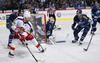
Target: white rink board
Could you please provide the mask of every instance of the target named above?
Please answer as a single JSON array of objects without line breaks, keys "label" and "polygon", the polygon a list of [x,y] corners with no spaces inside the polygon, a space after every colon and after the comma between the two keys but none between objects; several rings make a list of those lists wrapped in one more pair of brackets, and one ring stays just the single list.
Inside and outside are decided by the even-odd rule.
[{"label": "white rink board", "polygon": [[[72,18],[76,15],[76,11],[78,10],[56,10],[55,16],[56,14],[56,19],[63,19]],[[91,17],[91,9],[82,9],[82,13],[88,15],[86,16]],[[41,11],[39,13],[47,14],[46,15],[46,17],[48,20],[47,11]]]},{"label": "white rink board", "polygon": [[[56,10],[55,16],[56,14],[56,19],[59,19],[57,20],[62,19],[71,19],[75,16],[73,15],[76,15],[76,11],[78,10]],[[83,9],[82,8],[83,14],[87,14],[90,18],[91,16],[91,9]],[[39,11],[40,14],[45,14],[46,15],[46,19],[47,21],[49,16],[47,16],[47,11]],[[12,13],[1,13],[0,16],[1,19],[3,15],[4,18],[5,18],[7,17],[5,16]],[[5,23],[6,21],[6,19],[3,19],[4,20],[0,19],[0,23]]]}]

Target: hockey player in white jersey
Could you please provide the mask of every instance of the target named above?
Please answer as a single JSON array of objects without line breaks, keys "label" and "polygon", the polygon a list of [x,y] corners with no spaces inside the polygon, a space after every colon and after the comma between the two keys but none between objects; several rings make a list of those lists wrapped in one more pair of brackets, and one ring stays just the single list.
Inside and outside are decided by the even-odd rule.
[{"label": "hockey player in white jersey", "polygon": [[[30,18],[31,16],[29,11],[25,11],[23,17],[22,16],[19,16],[14,21],[12,24],[11,27],[14,30],[15,33],[14,39],[12,40],[12,43],[10,48],[10,51],[9,51],[9,56],[13,57],[14,56],[14,51],[15,51],[16,46],[19,40],[20,40],[21,42],[24,42],[26,39],[27,41],[30,40],[31,42],[34,43],[35,46],[36,46],[36,48],[38,48],[39,51],[41,52],[44,52],[44,49],[42,48],[42,46],[40,46],[40,44],[37,42],[37,40],[33,37],[33,35],[30,34],[30,30],[31,30],[30,26],[27,24],[30,21]],[[25,24],[24,24],[25,21]],[[24,18],[23,17],[24,17]]]}]

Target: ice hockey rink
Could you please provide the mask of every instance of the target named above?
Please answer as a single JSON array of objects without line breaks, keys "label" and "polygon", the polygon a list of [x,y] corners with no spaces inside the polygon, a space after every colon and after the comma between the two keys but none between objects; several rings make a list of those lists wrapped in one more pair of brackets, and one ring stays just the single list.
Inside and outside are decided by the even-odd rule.
[{"label": "ice hockey rink", "polygon": [[[83,43],[83,45],[79,46],[78,42],[73,44],[73,43],[70,42],[73,40],[73,30],[71,29],[71,25],[73,21],[58,21],[57,20],[56,25],[60,25],[61,26],[61,30],[56,31],[55,30],[53,34],[56,35],[57,40],[66,40],[66,42],[61,43],[57,43],[53,45],[47,44],[42,44],[43,48],[44,47],[48,49],[44,52],[46,53],[40,53],[30,41],[28,41],[29,47],[32,52],[38,60],[45,60],[45,63],[100,63],[100,24],[97,25],[97,30],[94,36],[93,37],[92,41],[88,50],[89,51],[84,51],[83,48],[86,48],[91,37],[90,31],[89,30],[88,34],[85,39]],[[9,49],[7,49],[7,45],[9,33],[9,30],[5,28],[7,27],[5,25],[1,25],[3,26],[0,26],[0,63],[36,63],[36,62],[29,52],[26,47],[24,47],[19,41],[19,44],[17,45],[14,58],[9,58],[8,55]],[[79,36],[81,36],[82,32],[80,32]],[[67,34],[69,34],[68,38],[67,35]]]}]

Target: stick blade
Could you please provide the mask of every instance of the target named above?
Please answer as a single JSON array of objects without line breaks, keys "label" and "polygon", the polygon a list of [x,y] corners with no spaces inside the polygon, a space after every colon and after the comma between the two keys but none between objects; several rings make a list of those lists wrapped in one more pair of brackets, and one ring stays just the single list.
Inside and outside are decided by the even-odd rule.
[{"label": "stick blade", "polygon": [[36,63],[45,63],[46,60],[38,60],[38,62]]},{"label": "stick blade", "polygon": [[84,48],[84,51],[86,51],[88,50]]}]

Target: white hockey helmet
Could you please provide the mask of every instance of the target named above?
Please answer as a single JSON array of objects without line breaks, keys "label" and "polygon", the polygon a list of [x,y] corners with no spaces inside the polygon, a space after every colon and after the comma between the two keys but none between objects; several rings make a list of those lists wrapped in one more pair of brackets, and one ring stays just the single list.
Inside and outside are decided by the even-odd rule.
[{"label": "white hockey helmet", "polygon": [[25,11],[23,17],[26,18],[24,17],[29,18],[31,17],[31,13],[29,11]]},{"label": "white hockey helmet", "polygon": [[54,21],[55,21],[53,17],[48,18],[51,20],[49,21],[54,23]]}]

